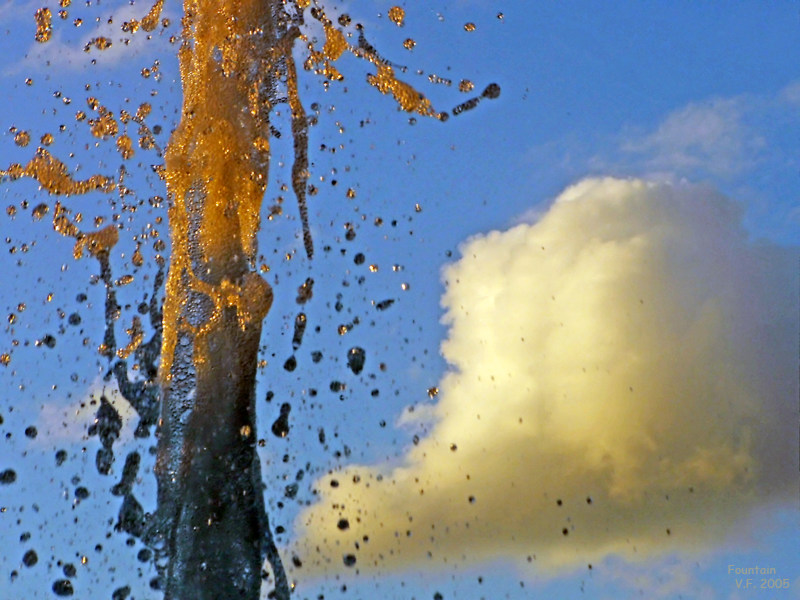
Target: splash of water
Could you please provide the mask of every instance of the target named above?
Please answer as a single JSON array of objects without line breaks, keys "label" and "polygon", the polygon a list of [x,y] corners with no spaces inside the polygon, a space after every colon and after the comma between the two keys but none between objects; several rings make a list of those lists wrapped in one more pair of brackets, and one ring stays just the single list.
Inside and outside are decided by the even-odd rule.
[{"label": "splash of water", "polygon": [[[269,116],[278,103],[289,104],[295,158],[290,175],[302,222],[304,248],[309,259],[314,255],[306,201],[309,121],[300,98],[297,69],[292,52],[297,40],[307,42],[308,54],[303,67],[333,81],[344,78],[333,63],[348,52],[376,67],[368,82],[404,110],[445,121],[449,113],[436,111],[426,96],[396,76],[396,67],[369,44],[360,25],[355,46],[317,3],[307,12],[322,25],[326,39],[319,50],[301,33],[310,0],[241,0],[229,4],[206,0],[185,0],[179,61],[184,95],[180,121],[164,153],[143,121],[151,108],[143,104],[134,116],[122,113],[119,120],[140,123],[140,148],[154,147],[165,160],[164,176],[170,201],[169,215],[172,249],[162,314],[153,293],[149,310],[153,335],[147,343],[138,319],[129,328],[129,343],[118,349],[113,329],[119,313],[114,287],[126,282],[112,279],[109,255],[119,236],[116,225],[85,234],[60,203],[56,203],[52,221],[56,232],[75,238],[74,257],[79,258],[86,252],[99,261],[106,290],[106,331],[100,350],[123,395],[140,415],[137,435],[145,436],[158,420],[157,484],[158,508],[147,520],[131,489],[140,461],[137,453],[129,454],[114,494],[124,496],[117,528],[142,538],[155,549],[166,599],[236,597],[259,598],[263,559],[269,560],[275,580],[275,598],[288,599],[290,590],[269,526],[264,504],[259,458],[256,451],[255,375],[262,323],[272,304],[272,287],[254,270],[262,199],[268,182],[271,136],[277,135]],[[40,147],[28,165],[11,165],[0,177],[33,177],[51,194],[66,196],[98,190],[107,193],[123,186],[124,168],[118,181],[97,174],[83,181],[73,180],[64,164]],[[87,104],[98,116],[89,120],[92,136],[113,140],[125,160],[133,155],[133,141],[123,133],[113,113],[90,97]],[[123,23],[123,32],[152,31],[157,25],[164,2],[157,0],[144,18]],[[98,468],[108,474],[113,456],[114,428],[96,428],[103,447],[98,452]],[[50,11],[37,13],[38,41],[50,39]],[[127,359],[133,353],[147,376],[141,381],[129,381]],[[363,368],[364,350],[353,347],[347,363],[355,374]],[[101,403],[100,422],[116,426],[118,416],[109,403]],[[295,351],[302,342],[306,314],[298,313],[293,341]],[[280,437],[288,432],[288,404],[272,430]],[[313,279],[298,289],[298,305],[311,298]],[[405,12],[394,6],[389,18],[402,27]],[[89,44],[100,51],[108,47],[107,39],[95,38]],[[479,97],[453,111],[454,116],[477,105]],[[500,90],[489,87],[482,97],[496,97]],[[163,270],[158,270],[156,290],[163,280]]]}]

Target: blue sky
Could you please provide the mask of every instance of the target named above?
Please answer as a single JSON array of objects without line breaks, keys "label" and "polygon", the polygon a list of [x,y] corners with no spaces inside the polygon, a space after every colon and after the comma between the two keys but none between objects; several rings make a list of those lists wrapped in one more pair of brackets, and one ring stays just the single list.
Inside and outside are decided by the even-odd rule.
[{"label": "blue sky", "polygon": [[[305,73],[302,93],[307,111],[317,102],[320,123],[311,129],[312,182],[320,191],[308,201],[318,253],[311,265],[303,258],[298,215],[291,193],[279,190],[290,178],[291,153],[286,115],[278,118],[267,207],[283,196],[282,215],[264,223],[259,244],[277,299],[265,323],[265,350],[258,391],[266,493],[288,554],[307,544],[333,547],[335,569],[309,551],[293,574],[300,597],[432,598],[529,597],[798,598],[797,433],[785,424],[796,423],[797,263],[800,226],[798,140],[800,15],[792,3],[557,3],[464,1],[405,2],[406,24],[400,29],[385,17],[392,2],[327,2],[329,14],[348,13],[385,57],[409,68],[404,78],[430,97],[437,110],[450,110],[496,81],[503,93],[443,123],[407,116],[364,81],[370,65],[347,56],[338,61],[346,80],[325,91],[319,79]],[[18,481],[0,487],[0,532],[11,541],[0,557],[0,579],[14,597],[48,598],[65,562],[77,565],[77,596],[103,597],[127,582],[137,598],[148,598],[150,572],[118,533],[106,538],[120,501],[107,492],[121,469],[122,455],[109,479],[95,474],[97,439],[86,437],[91,395],[101,393],[103,366],[94,349],[101,339],[103,290],[91,283],[97,264],[72,258],[72,243],[29,215],[34,205],[54,200],[27,180],[2,184],[3,205],[18,209],[0,218],[5,243],[3,311],[17,319],[0,333],[0,351],[12,354],[4,377],[2,469],[15,468]],[[181,94],[169,35],[178,35],[179,5],[166,5],[171,25],[123,46],[120,24],[149,10],[149,3],[74,5],[46,45],[34,42],[36,2],[1,2],[4,55],[0,168],[28,161],[45,132],[56,138],[49,150],[80,176],[117,173],[122,161],[112,142],[98,142],[75,116],[91,95],[117,114],[150,101],[162,147],[175,123]],[[328,480],[343,470],[394,480],[392,493],[423,526],[467,487],[449,477],[467,464],[486,486],[520,485],[520,496],[477,502],[473,528],[497,532],[496,538],[456,534],[436,538],[437,560],[420,559],[421,537],[397,546],[397,557],[370,570],[366,550],[357,577],[336,555],[346,542],[302,529],[306,520],[330,514]],[[126,225],[114,258],[115,277],[131,272],[135,281],[118,292],[131,307],[123,316],[117,339],[152,284],[153,238],[142,244],[146,267],[131,265],[135,240],[150,224],[166,239],[165,209],[151,208],[148,198],[166,193],[150,166],[161,161],[154,152],[139,149],[125,165],[139,208],[132,214],[98,193],[65,201],[86,220],[119,214]],[[296,289],[310,275],[317,281],[296,371],[288,372]],[[789,590],[743,590],[730,565],[773,567]],[[599,378],[586,387],[570,370],[584,355],[641,396],[624,404],[614,387]],[[345,501],[390,524],[400,517],[378,491],[374,497],[342,484]],[[268,431],[283,401],[292,403],[292,433],[279,440]],[[357,377],[346,368],[346,352],[355,345],[367,350],[366,370]],[[628,324],[627,292],[650,292],[645,311]],[[497,364],[509,366],[510,391],[481,383]],[[102,24],[115,44],[108,51],[82,51]],[[505,335],[516,328],[536,342],[529,354],[514,350]],[[518,438],[502,424],[504,414],[539,424]],[[465,418],[477,411],[497,418],[494,437]],[[437,453],[458,435],[457,463],[441,467]],[[611,458],[614,476],[592,462],[591,440]],[[152,508],[154,485],[145,471],[136,496]],[[428,480],[427,506],[404,481]],[[302,470],[298,496],[292,502],[281,495]],[[17,147],[10,127],[31,132],[31,144]],[[37,566],[24,568],[20,557],[31,547],[40,554]],[[133,440],[128,427],[123,449],[152,445]],[[160,79],[140,75],[158,59]],[[35,344],[49,333],[57,338],[55,349]],[[77,503],[73,490],[82,484],[92,495]],[[62,447],[70,458],[55,468],[54,452]],[[457,91],[462,78],[475,83],[471,94]],[[396,302],[382,312],[373,306],[386,298]],[[450,79],[453,85],[432,84],[429,75]],[[698,481],[690,499],[686,471]],[[34,423],[40,434],[32,440],[23,431]],[[409,36],[417,42],[412,52],[401,45]],[[671,494],[669,510],[654,499]],[[347,386],[335,394],[332,380]]]}]

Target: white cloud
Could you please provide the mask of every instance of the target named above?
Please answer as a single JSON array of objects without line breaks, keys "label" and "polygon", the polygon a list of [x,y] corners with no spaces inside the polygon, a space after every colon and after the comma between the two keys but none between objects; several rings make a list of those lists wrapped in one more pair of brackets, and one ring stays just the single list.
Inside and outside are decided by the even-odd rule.
[{"label": "white cloud", "polygon": [[673,553],[702,552],[739,533],[753,507],[792,499],[797,486],[795,377],[797,252],[747,241],[738,206],[707,187],[604,178],[585,180],[565,190],[540,221],[474,237],[461,247],[463,258],[443,271],[448,288],[442,300],[450,333],[441,350],[453,369],[441,380],[430,434],[408,449],[401,465],[354,465],[316,482],[320,500],[297,517],[297,551],[304,561],[303,571],[344,571],[343,555],[354,554],[360,571],[430,568],[495,559],[512,560],[545,575],[595,564],[612,554],[636,562]]}]

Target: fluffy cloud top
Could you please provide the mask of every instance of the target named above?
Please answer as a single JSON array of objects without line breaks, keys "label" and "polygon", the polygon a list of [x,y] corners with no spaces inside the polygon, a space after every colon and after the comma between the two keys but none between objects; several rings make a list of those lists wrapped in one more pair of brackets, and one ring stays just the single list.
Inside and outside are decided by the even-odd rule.
[{"label": "fluffy cloud top", "polygon": [[540,221],[472,238],[461,249],[463,258],[443,271],[447,290],[442,300],[450,333],[441,350],[453,368],[442,379],[437,404],[423,413],[435,420],[429,434],[409,449],[400,465],[353,466],[317,481],[320,500],[298,516],[298,550],[307,570],[343,571],[343,556],[353,555],[361,571],[437,567],[501,558],[536,564],[542,573],[584,567],[614,553],[634,562],[671,552],[709,549],[734,533],[754,507],[790,499],[797,482],[795,369],[797,253],[746,239],[738,206],[705,186],[654,184],[639,180],[589,179],[565,190]]}]

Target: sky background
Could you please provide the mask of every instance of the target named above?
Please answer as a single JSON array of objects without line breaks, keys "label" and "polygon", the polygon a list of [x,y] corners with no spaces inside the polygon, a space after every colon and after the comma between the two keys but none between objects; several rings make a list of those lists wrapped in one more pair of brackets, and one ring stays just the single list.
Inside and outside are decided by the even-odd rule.
[{"label": "sky background", "polygon": [[[300,598],[482,598],[800,598],[797,437],[798,249],[800,245],[800,116],[800,13],[795,3],[624,3],[481,1],[404,2],[405,26],[398,27],[386,17],[392,2],[325,2],[330,17],[345,13],[364,25],[368,40],[441,110],[450,110],[497,82],[503,93],[443,122],[403,113],[364,81],[371,66],[348,55],[336,63],[346,80],[326,86],[314,74],[303,73],[302,99],[319,123],[311,128],[310,222],[318,254],[311,263],[304,258],[297,207],[287,185],[292,159],[287,115],[279,115],[259,250],[276,298],[265,324],[257,394],[266,498],[287,564],[295,553],[304,565],[290,570]],[[147,511],[155,507],[150,440],[133,440],[134,417],[125,425],[111,476],[99,476],[93,464],[99,441],[86,435],[99,395],[106,392],[128,416],[95,349],[102,339],[103,293],[93,259],[73,260],[72,241],[53,232],[49,217],[33,219],[32,208],[55,201],[30,180],[2,181],[0,228],[4,245],[1,350],[11,356],[2,376],[0,470],[15,469],[17,480],[0,488],[0,597],[49,598],[65,564],[74,564],[76,597],[111,597],[112,590],[130,584],[132,598],[151,598],[152,567],[136,559],[141,545],[112,530],[121,501],[107,491],[119,478],[125,451],[140,448],[144,464],[135,493]],[[42,45],[34,42],[36,2],[0,1],[2,66],[0,168],[29,161],[46,132],[54,137],[48,149],[77,176],[118,175],[124,163],[130,197],[93,194],[63,200],[92,229],[95,217],[125,224],[111,261],[115,279],[131,273],[134,283],[117,288],[123,306],[117,340],[152,287],[155,253],[168,254],[165,189],[151,167],[163,161],[152,149],[124,161],[110,140],[97,140],[76,116],[90,95],[117,115],[149,101],[161,149],[176,123],[181,97],[174,52],[181,7],[167,2],[169,25],[124,41],[121,23],[146,15],[150,3],[93,2],[72,5],[63,21],[53,3],[53,39]],[[309,276],[316,280],[303,346],[292,349],[296,288]],[[743,589],[745,576],[729,573],[729,565],[769,567],[788,590]],[[292,405],[290,434],[281,440],[269,431],[284,401]],[[358,376],[347,368],[347,352],[355,346],[366,350],[365,368]],[[85,43],[104,34],[112,48],[84,52]],[[16,145],[12,127],[31,133],[27,147]],[[140,268],[130,261],[138,241],[146,264]],[[24,567],[21,557],[34,548],[38,564]],[[356,567],[344,567],[342,555],[356,553]],[[63,448],[69,458],[57,467],[54,453]],[[473,92],[459,92],[462,79],[474,83]],[[156,251],[153,228],[167,247]],[[283,492],[297,482],[295,499]],[[298,368],[283,369],[293,354]]]}]

